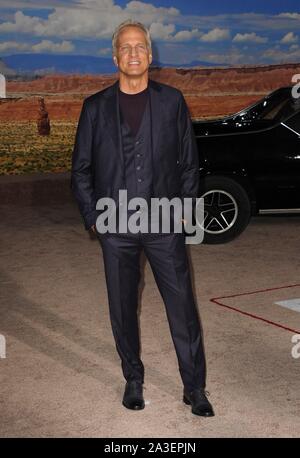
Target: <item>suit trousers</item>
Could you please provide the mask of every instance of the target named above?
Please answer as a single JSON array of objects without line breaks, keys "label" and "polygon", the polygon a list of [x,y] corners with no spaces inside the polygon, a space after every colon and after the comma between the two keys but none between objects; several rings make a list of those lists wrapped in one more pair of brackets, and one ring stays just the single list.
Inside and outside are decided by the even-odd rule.
[{"label": "suit trousers", "polygon": [[140,256],[143,249],[150,264],[157,285],[165,305],[168,322],[178,361],[180,375],[184,386],[188,391],[205,387],[206,367],[200,318],[198,314],[191,283],[189,264],[186,249],[184,233],[170,233],[166,234],[142,233],[135,234],[131,233],[119,234],[98,234],[98,238],[102,248],[108,296],[110,318],[117,351],[120,357],[124,377],[127,381],[134,380],[144,383],[144,368],[140,355],[140,345],[138,315],[138,288],[141,275],[140,270]]}]

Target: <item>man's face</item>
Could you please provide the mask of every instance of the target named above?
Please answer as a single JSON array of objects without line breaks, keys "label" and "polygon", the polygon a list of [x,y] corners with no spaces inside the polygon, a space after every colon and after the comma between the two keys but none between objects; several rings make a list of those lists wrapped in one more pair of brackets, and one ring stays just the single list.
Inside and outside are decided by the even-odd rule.
[{"label": "man's face", "polygon": [[121,31],[118,38],[116,56],[114,56],[114,62],[118,65],[119,71],[128,76],[140,76],[147,72],[152,60],[151,50],[148,49],[145,35],[143,31],[137,27],[128,26]]}]

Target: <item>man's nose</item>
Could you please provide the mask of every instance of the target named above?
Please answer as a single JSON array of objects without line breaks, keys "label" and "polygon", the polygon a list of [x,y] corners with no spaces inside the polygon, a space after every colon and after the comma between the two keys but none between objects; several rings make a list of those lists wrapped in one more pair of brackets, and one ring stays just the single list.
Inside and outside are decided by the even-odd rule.
[{"label": "man's nose", "polygon": [[138,54],[137,50],[135,46],[134,46],[130,48],[130,55],[134,56]]}]

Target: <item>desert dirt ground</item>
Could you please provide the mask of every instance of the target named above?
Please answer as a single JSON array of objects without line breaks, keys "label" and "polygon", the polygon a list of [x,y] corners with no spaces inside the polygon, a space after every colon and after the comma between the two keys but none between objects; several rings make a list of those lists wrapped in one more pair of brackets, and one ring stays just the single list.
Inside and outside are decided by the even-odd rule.
[{"label": "desert dirt ground", "polygon": [[[141,267],[144,276],[141,283],[140,322],[143,360],[145,367],[145,410],[129,411],[121,405],[124,382],[110,326],[101,247],[98,242],[84,230],[75,204],[67,203],[63,205],[33,206],[2,205],[0,227],[1,285],[0,332],[6,339],[6,358],[0,359],[1,407],[0,437],[300,437],[300,395],[299,388],[300,360],[292,357],[292,338],[300,328],[299,313],[280,306],[274,302],[300,297],[298,252],[300,217],[256,217],[239,239],[224,245],[198,245],[189,247],[194,288],[203,326],[208,369],[207,388],[217,416],[209,419],[194,416],[182,401],[182,386],[162,300],[157,289],[148,261],[142,256]],[[227,308],[214,302],[215,297],[219,303],[232,307]]]}]

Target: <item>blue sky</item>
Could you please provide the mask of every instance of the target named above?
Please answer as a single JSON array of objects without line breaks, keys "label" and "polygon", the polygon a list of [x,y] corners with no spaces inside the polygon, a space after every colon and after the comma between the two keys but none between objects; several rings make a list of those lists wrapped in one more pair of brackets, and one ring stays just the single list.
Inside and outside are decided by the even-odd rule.
[{"label": "blue sky", "polygon": [[0,0],[0,56],[23,53],[83,54],[111,58],[111,36],[116,25],[130,17],[141,21],[150,28],[155,58],[165,63],[184,64],[197,60],[211,63],[231,65],[246,65],[271,63],[300,62],[300,2],[292,0],[244,1],[198,0],[155,0],[149,1],[105,0]]}]

